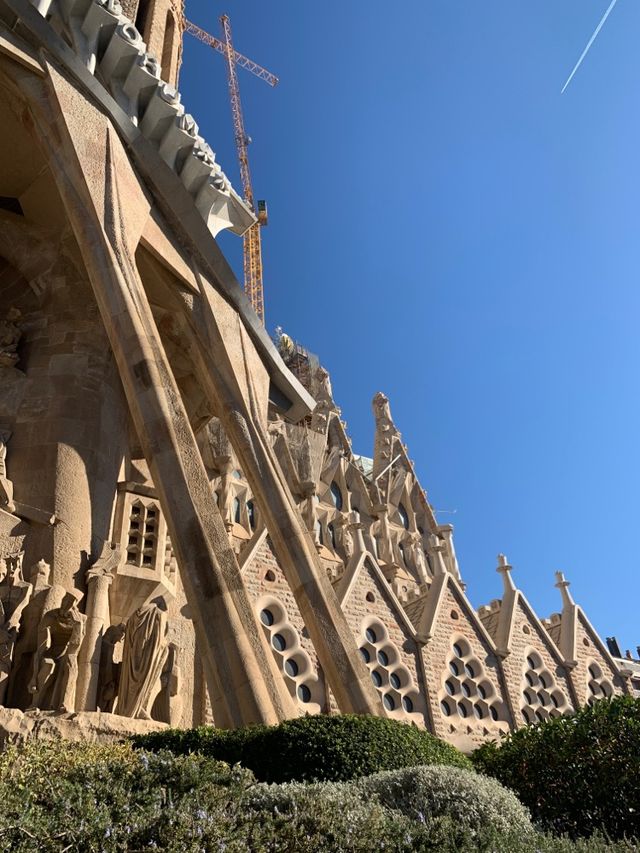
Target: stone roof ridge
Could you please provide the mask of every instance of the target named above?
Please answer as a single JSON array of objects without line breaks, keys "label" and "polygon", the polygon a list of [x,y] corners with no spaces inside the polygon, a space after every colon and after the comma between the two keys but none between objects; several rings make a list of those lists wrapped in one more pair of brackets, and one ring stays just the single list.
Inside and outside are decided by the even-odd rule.
[{"label": "stone roof ridge", "polygon": [[[213,149],[200,134],[198,124],[182,105],[180,93],[170,84],[160,79],[161,68],[157,58],[147,51],[147,47],[135,25],[125,16],[119,3],[114,2],[108,6],[101,0],[92,0],[86,9],[83,0],[67,2],[24,3],[24,11],[18,15],[28,26],[34,13],[44,17],[50,29],[49,38],[61,39],[59,32],[68,34],[71,45],[64,45],[100,83],[131,122],[129,135],[133,140],[138,133],[151,143],[167,166],[176,174],[191,197],[196,208],[213,236],[226,228],[241,235],[256,222],[255,214],[232,187],[230,181],[217,163]],[[29,29],[33,33],[41,29],[30,25]]]}]

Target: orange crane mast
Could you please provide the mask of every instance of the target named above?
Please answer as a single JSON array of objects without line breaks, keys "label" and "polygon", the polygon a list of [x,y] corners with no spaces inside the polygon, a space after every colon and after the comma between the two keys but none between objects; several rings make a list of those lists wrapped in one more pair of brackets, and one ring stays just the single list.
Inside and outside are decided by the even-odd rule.
[{"label": "orange crane mast", "polygon": [[244,199],[257,217],[257,222],[248,229],[243,238],[244,287],[251,304],[264,324],[264,313],[263,275],[260,228],[266,225],[268,220],[266,203],[261,200],[255,203],[249,165],[248,148],[250,140],[245,131],[236,66],[243,67],[273,87],[278,84],[278,78],[261,66],[239,53],[233,47],[229,16],[224,15],[220,17],[223,39],[218,39],[185,18],[182,29],[225,56],[235,141],[239,163]]}]

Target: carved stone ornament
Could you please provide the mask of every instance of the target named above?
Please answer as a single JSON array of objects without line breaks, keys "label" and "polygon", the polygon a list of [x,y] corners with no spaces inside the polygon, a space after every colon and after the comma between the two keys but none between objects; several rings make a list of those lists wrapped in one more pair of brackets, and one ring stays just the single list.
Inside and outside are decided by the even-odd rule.
[{"label": "carved stone ornament", "polygon": [[168,651],[166,637],[167,627],[166,603],[159,597],[135,611],[128,621],[124,637],[124,645],[116,713],[123,716],[145,719],[151,719],[151,708],[161,686],[160,677],[163,671]]},{"label": "carved stone ornament", "polygon": [[1,569],[3,576],[0,582],[0,706],[5,704],[15,647],[22,614],[29,601],[33,591],[33,586],[25,581],[22,576],[22,566],[23,552],[3,559]]},{"label": "carved stone ornament", "polygon": [[18,344],[22,336],[22,332],[17,323],[21,316],[20,310],[16,308],[11,308],[8,312],[4,319],[0,319],[0,367],[14,367],[18,361],[19,357],[17,352]]},{"label": "carved stone ornament", "polygon": [[15,511],[15,505],[13,501],[13,485],[7,476],[7,468],[6,464],[7,452],[7,443],[11,436],[11,431],[5,427],[0,426],[0,508],[12,513]]},{"label": "carved stone ornament", "polygon": [[79,591],[65,593],[61,606],[52,610],[45,614],[38,631],[38,645],[34,658],[33,676],[29,688],[33,696],[32,707],[42,710],[71,711],[75,709],[76,684],[78,672],[77,656],[84,636],[86,617],[79,612],[77,605],[82,596]]}]

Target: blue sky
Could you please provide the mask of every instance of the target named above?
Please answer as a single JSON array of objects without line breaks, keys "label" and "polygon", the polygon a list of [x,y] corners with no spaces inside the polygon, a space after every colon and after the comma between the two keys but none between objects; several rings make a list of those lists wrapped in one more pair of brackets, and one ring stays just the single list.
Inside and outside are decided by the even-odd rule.
[{"label": "blue sky", "polygon": [[[270,223],[263,235],[268,330],[278,325],[317,354],[332,375],[333,389],[358,453],[370,455],[374,430],[369,401],[382,389],[440,521],[454,523],[456,547],[471,601],[477,606],[502,594],[494,557],[503,550],[515,568],[514,578],[542,617],[559,608],[552,572],[563,569],[575,595],[602,636],[616,634],[624,650],[640,643],[637,627],[640,399],[638,394],[639,338],[640,76],[640,3],[620,0],[578,74],[562,97],[560,89],[607,6],[606,0],[445,0],[276,2],[187,0],[187,17],[217,35],[219,14],[230,14],[236,49],[272,70],[282,80],[276,90],[240,70],[242,94],[256,197],[268,200]],[[188,37],[179,89],[225,171],[238,184],[223,57]],[[225,234],[219,242],[240,275],[241,240]]]}]

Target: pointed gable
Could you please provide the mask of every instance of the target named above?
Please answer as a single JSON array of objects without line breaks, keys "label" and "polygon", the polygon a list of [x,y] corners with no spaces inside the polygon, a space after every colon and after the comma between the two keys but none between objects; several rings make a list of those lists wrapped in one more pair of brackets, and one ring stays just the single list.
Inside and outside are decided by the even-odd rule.
[{"label": "pointed gable", "polygon": [[447,572],[435,576],[428,594],[420,625],[419,638],[425,642],[421,652],[429,684],[429,700],[435,734],[467,750],[474,748],[488,738],[509,730],[513,724],[509,701],[505,692],[501,668],[494,644],[454,576]]},{"label": "pointed gable", "polygon": [[420,668],[420,658],[414,630],[401,605],[391,589],[374,557],[365,552],[351,562],[336,589],[339,599],[362,655],[371,673],[373,683],[382,695],[384,707],[389,716],[426,725],[425,685]]}]

